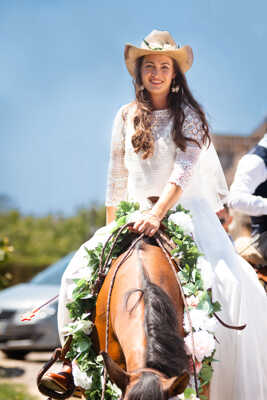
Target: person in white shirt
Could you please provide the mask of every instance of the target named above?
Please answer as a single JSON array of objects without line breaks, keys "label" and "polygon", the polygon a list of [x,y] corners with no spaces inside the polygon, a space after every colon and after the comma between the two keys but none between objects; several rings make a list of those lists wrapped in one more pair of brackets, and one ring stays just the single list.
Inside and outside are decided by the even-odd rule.
[{"label": "person in white shirt", "polygon": [[228,201],[229,207],[238,211],[246,214],[251,217],[251,224],[252,238],[246,241],[242,240],[242,246],[238,245],[243,257],[249,262],[256,263],[267,264],[267,132],[260,141],[252,150],[241,158],[238,164],[234,180],[230,189],[230,193]]}]

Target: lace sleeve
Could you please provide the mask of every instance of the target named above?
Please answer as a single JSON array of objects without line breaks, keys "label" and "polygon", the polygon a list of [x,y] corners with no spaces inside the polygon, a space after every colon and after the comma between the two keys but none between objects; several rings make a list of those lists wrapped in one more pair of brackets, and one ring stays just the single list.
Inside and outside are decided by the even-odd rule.
[{"label": "lace sleeve", "polygon": [[187,141],[187,146],[185,152],[178,148],[177,148],[175,161],[173,169],[170,177],[168,182],[173,183],[179,186],[184,189],[189,182],[193,174],[194,167],[198,160],[202,150],[202,139],[204,135],[204,131],[202,127],[202,122],[199,117],[197,113],[192,110],[186,105],[184,112],[185,112],[185,119],[183,125],[183,135],[188,138],[192,138],[198,142]]},{"label": "lace sleeve", "polygon": [[116,116],[113,124],[111,144],[110,157],[108,171],[107,185],[106,198],[106,206],[116,206],[119,202],[123,200],[127,200],[127,192],[128,172],[124,164],[125,144],[124,119],[124,110],[125,106],[121,107]]}]

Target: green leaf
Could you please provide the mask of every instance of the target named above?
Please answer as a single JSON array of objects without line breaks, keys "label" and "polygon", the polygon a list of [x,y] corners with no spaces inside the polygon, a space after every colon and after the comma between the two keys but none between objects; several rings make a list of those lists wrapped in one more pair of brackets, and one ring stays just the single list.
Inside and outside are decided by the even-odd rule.
[{"label": "green leaf", "polygon": [[221,304],[217,301],[215,302],[213,302],[212,305],[213,309],[213,313],[221,311]]},{"label": "green leaf", "polygon": [[194,294],[195,292],[195,288],[194,284],[190,282],[191,283],[188,283],[183,286],[184,292],[184,293],[186,296],[190,296]]},{"label": "green leaf", "polygon": [[213,311],[213,306],[209,295],[207,291],[204,291],[202,297],[201,295],[200,301],[197,307],[197,309],[204,310],[210,315]]},{"label": "green leaf", "polygon": [[184,394],[185,399],[190,399],[192,395],[196,395],[196,393],[194,389],[193,388],[189,388],[189,387],[185,389]]},{"label": "green leaf", "polygon": [[125,223],[126,225],[126,216],[122,216],[115,222],[117,222],[117,226],[119,227],[124,225]]},{"label": "green leaf", "polygon": [[209,383],[211,379],[213,370],[211,366],[211,365],[206,364],[204,363],[200,371],[199,376],[199,377],[203,383],[203,385],[205,385]]}]

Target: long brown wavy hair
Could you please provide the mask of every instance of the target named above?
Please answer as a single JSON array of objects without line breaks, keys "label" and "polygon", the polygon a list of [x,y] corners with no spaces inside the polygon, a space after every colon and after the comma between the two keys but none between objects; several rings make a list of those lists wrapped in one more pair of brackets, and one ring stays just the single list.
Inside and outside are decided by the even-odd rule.
[{"label": "long brown wavy hair", "polygon": [[[183,109],[185,104],[197,113],[202,123],[202,127],[204,132],[203,139],[202,138],[203,144],[210,143],[209,127],[204,113],[201,107],[192,94],[188,86],[185,75],[181,71],[177,62],[172,58],[174,68],[176,75],[172,82],[173,87],[179,86],[179,90],[178,93],[172,93],[171,89],[167,99],[170,116],[173,117],[173,127],[172,136],[175,143],[182,151],[186,151],[187,141],[195,142],[200,146],[198,142],[193,139],[185,137],[182,132],[182,128],[185,117]],[[137,108],[133,119],[134,123],[135,132],[132,137],[132,143],[135,153],[142,151],[142,158],[145,159],[151,157],[154,151],[154,138],[152,132],[152,115],[153,107],[151,98],[149,93],[142,85],[141,72],[141,68],[144,57],[137,58],[135,73],[136,78],[133,82],[134,84],[136,97],[135,101]]]}]

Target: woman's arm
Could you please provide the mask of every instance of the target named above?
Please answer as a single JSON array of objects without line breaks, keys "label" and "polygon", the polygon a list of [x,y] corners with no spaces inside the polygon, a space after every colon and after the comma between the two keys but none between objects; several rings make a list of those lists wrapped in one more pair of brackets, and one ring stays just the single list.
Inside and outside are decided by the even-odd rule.
[{"label": "woman's arm", "polygon": [[109,164],[108,171],[107,183],[106,200],[106,222],[107,224],[111,222],[115,219],[115,215],[116,207],[122,200],[127,200],[127,191],[128,175],[128,171],[125,166],[124,159],[125,148],[124,114],[125,106],[123,106],[118,112],[115,118],[113,125],[111,143]]},{"label": "woman's arm", "polygon": [[114,206],[107,206],[106,209],[106,225],[107,225],[115,220],[116,207]]},{"label": "woman's arm", "polygon": [[152,214],[155,215],[161,220],[164,218],[169,209],[171,209],[178,201],[182,193],[182,188],[179,186],[173,183],[168,182],[165,187],[159,199],[155,205],[153,207],[151,211]]}]

